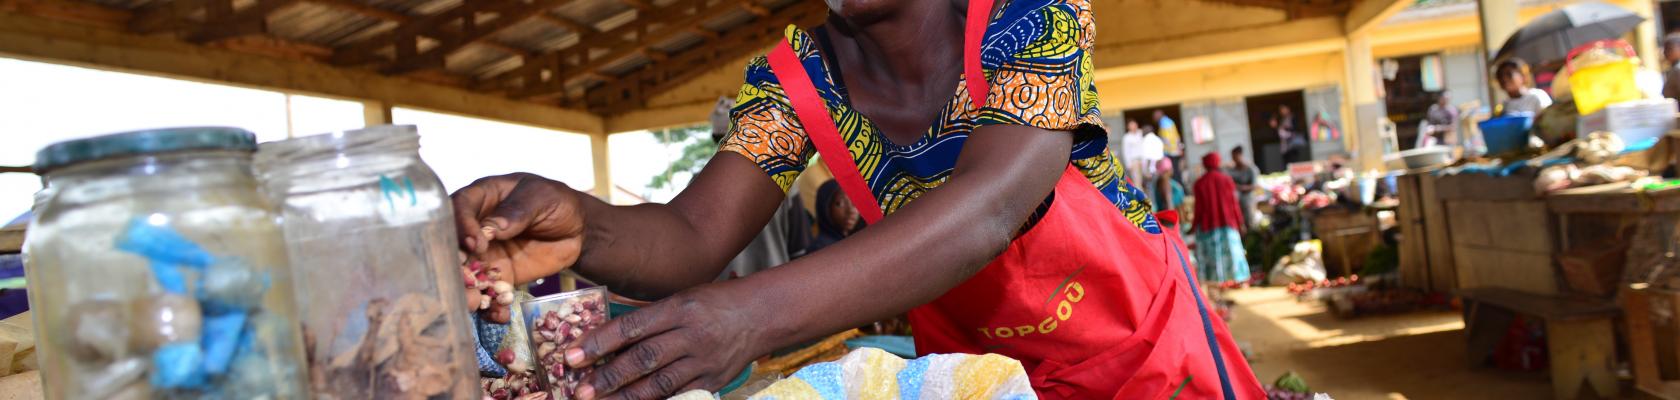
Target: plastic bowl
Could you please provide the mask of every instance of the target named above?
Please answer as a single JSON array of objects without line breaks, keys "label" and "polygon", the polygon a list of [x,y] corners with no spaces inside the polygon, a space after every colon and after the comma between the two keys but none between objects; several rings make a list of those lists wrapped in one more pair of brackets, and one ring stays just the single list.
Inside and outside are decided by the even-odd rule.
[{"label": "plastic bowl", "polygon": [[1529,134],[1533,121],[1533,117],[1527,116],[1514,116],[1494,118],[1478,123],[1478,126],[1481,130],[1488,154],[1493,155],[1519,151],[1526,149],[1529,143]]}]

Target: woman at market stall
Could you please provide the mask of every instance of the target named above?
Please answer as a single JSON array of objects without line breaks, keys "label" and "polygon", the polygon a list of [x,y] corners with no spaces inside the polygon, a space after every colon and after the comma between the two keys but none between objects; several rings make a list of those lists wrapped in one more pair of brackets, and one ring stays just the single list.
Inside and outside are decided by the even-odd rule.
[{"label": "woman at market stall", "polygon": [[1244,224],[1245,218],[1236,198],[1237,188],[1231,177],[1222,171],[1219,153],[1209,153],[1201,159],[1206,172],[1193,184],[1194,208],[1193,220],[1197,246],[1195,252],[1201,280],[1209,285],[1231,282],[1247,282],[1250,273],[1239,230]]},{"label": "woman at market stall", "polygon": [[[1088,0],[935,1],[831,0],[828,23],[808,30],[791,27],[768,55],[748,62],[730,135],[714,158],[671,203],[616,207],[551,180],[527,174],[483,178],[453,195],[463,246],[474,257],[511,268],[521,277],[548,275],[564,265],[627,296],[663,301],[616,319],[584,336],[582,345],[564,350],[568,363],[581,366],[617,354],[587,377],[578,392],[582,398],[653,398],[692,388],[715,390],[771,349],[816,338],[909,311],[918,353],[998,353],[1021,361],[1036,391],[1044,398],[1263,398],[1261,388],[1220,321],[1211,319],[1177,236],[1161,233],[1145,198],[1119,178],[1123,172],[1107,151],[1091,76],[1094,17]],[[705,285],[764,222],[815,152],[871,228],[780,267],[735,280]]]}]

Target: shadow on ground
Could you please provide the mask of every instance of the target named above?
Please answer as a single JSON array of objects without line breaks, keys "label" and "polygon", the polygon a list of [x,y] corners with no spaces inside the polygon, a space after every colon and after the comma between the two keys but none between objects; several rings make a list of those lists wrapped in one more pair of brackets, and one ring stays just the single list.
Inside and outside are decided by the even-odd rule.
[{"label": "shadow on ground", "polygon": [[1542,374],[1505,372],[1489,368],[1470,368],[1465,361],[1462,324],[1455,312],[1426,312],[1347,319],[1335,318],[1317,303],[1296,301],[1282,290],[1266,288],[1230,292],[1228,297],[1238,303],[1231,326],[1234,336],[1250,350],[1250,362],[1262,382],[1270,382],[1285,372],[1293,370],[1302,375],[1315,391],[1328,393],[1338,400],[1385,399],[1543,399],[1551,397],[1550,385]]}]

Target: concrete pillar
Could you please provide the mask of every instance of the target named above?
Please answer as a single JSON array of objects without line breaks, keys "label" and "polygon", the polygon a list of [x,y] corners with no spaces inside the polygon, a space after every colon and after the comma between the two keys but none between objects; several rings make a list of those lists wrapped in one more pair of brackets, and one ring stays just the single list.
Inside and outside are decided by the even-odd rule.
[{"label": "concrete pillar", "polygon": [[365,126],[372,126],[393,124],[392,113],[392,104],[387,102],[377,101],[363,101],[364,121]]},{"label": "concrete pillar", "polygon": [[1382,139],[1380,135],[1380,121],[1386,118],[1386,107],[1378,95],[1379,80],[1372,54],[1370,34],[1361,32],[1348,35],[1345,49],[1343,53],[1346,70],[1347,93],[1344,102],[1352,112],[1352,123],[1345,123],[1349,130],[1344,137],[1344,145],[1348,148],[1360,170],[1379,169],[1383,168]]},{"label": "concrete pillar", "polygon": [[1479,14],[1484,45],[1490,56],[1502,46],[1507,38],[1520,27],[1518,19],[1519,6],[1517,0],[1478,0],[1479,6]]},{"label": "concrete pillar", "polygon": [[595,134],[590,137],[594,179],[594,185],[593,194],[604,201],[612,202],[613,185],[611,180],[610,157],[608,135],[604,134]]},{"label": "concrete pillar", "polygon": [[1656,10],[1655,2],[1651,0],[1636,0],[1627,5],[1628,9],[1638,15],[1644,17],[1645,21],[1639,24],[1635,30],[1633,43],[1645,68],[1660,71],[1664,68],[1660,29],[1657,25],[1658,16]]}]

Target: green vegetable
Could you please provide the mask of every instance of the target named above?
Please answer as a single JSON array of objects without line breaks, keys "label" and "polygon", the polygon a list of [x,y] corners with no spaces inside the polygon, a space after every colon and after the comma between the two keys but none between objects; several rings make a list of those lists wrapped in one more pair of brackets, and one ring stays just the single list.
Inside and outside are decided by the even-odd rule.
[{"label": "green vegetable", "polygon": [[1289,371],[1277,379],[1273,386],[1277,388],[1286,390],[1297,393],[1309,393],[1310,390],[1305,380],[1300,375],[1293,371]]}]

